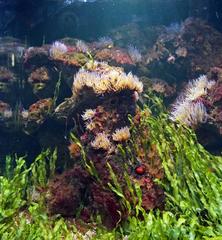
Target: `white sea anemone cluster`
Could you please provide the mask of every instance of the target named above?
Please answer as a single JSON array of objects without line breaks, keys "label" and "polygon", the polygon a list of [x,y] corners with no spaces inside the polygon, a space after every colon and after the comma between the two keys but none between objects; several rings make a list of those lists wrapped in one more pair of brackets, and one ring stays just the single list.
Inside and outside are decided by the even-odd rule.
[{"label": "white sea anemone cluster", "polygon": [[76,47],[79,52],[86,53],[90,51],[89,47],[88,46],[84,41],[80,40],[79,39],[76,43]]},{"label": "white sea anemone cluster", "polygon": [[130,136],[130,132],[128,127],[127,126],[116,130],[112,135],[112,137],[113,141],[120,142],[126,141],[129,140]]},{"label": "white sea anemone cluster", "polygon": [[27,119],[29,117],[29,113],[27,109],[26,111],[25,108],[21,113],[21,115],[23,119]]},{"label": "white sea anemone cluster", "polygon": [[182,124],[192,127],[196,127],[198,124],[206,122],[208,117],[207,113],[206,108],[202,102],[188,102],[185,101],[178,104],[175,104],[173,111],[171,112],[170,119],[174,121],[180,122]]},{"label": "white sea anemone cluster", "polygon": [[112,47],[113,47],[114,44],[112,39],[110,37],[104,36],[106,37],[101,37],[99,38],[97,44],[96,42],[96,46],[99,48]]},{"label": "white sea anemone cluster", "polygon": [[7,109],[3,111],[3,117],[7,119],[12,117],[13,115],[13,113],[11,109]]},{"label": "white sea anemone cluster", "polygon": [[[76,240],[81,240],[79,239],[84,240],[90,240],[94,238],[96,234],[96,230],[92,229],[91,231],[91,229],[89,230],[84,234],[79,232],[75,233],[74,237],[71,239]],[[75,1],[73,0],[68,0],[71,1]]]},{"label": "white sea anemone cluster", "polygon": [[209,81],[206,75],[201,75],[200,77],[188,83],[188,86],[185,92],[185,98],[190,101],[193,101],[202,96],[206,95],[208,90],[212,88],[212,87],[215,83],[215,81]]},{"label": "white sea anemone cluster", "polygon": [[82,116],[83,120],[86,121],[90,120],[95,116],[96,110],[94,109],[89,109],[85,110],[84,114]]},{"label": "white sea anemone cluster", "polygon": [[67,46],[61,42],[57,41],[55,41],[52,45],[49,51],[51,57],[54,58],[58,57],[67,52],[68,50]]},{"label": "white sea anemone cluster", "polygon": [[121,71],[119,71],[119,68],[115,69],[116,68],[111,68],[111,70],[100,73],[96,71],[91,72],[82,69],[78,72],[74,78],[73,89],[73,94],[77,96],[84,87],[87,87],[92,89],[97,95],[101,95],[105,93],[113,92],[117,92],[128,89],[140,93],[143,91],[143,86],[142,82],[139,81],[138,77],[134,76],[131,72],[127,74]]},{"label": "white sea anemone cluster", "polygon": [[96,127],[96,125],[94,121],[87,121],[85,125],[87,130],[91,131],[95,129]]},{"label": "white sea anemone cluster", "polygon": [[134,63],[137,63],[142,61],[142,56],[140,52],[135,46],[131,45],[129,45],[128,48],[128,54],[129,54],[131,58]]},{"label": "white sea anemone cluster", "polygon": [[112,145],[109,139],[107,134],[103,132],[104,133],[98,133],[93,141],[91,142],[91,146],[95,149],[99,149],[108,150],[110,149]]},{"label": "white sea anemone cluster", "polygon": [[92,121],[92,120],[96,113],[96,110],[94,109],[87,109],[82,116],[82,119],[87,122],[84,124],[86,125],[86,129],[90,131],[93,131],[91,130],[95,129],[96,125],[95,122]]},{"label": "white sea anemone cluster", "polygon": [[199,123],[203,123],[207,121],[208,116],[207,111],[205,106],[198,98],[207,94],[208,90],[212,88],[212,86],[216,83],[213,81],[209,81],[205,75],[203,75],[189,83],[187,88],[183,94],[177,101],[174,105],[172,110],[170,114],[170,119],[181,123],[191,127],[196,127]]}]

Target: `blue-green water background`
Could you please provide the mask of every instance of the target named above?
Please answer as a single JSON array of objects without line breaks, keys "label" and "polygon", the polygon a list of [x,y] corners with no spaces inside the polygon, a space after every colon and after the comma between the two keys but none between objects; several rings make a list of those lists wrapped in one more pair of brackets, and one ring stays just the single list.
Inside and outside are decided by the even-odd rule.
[{"label": "blue-green water background", "polygon": [[0,0],[0,36],[4,36],[8,35],[22,39],[33,45],[41,45],[42,41],[51,42],[56,39],[67,37],[74,37],[89,40],[93,39],[99,36],[104,36],[111,29],[132,22],[148,25],[160,25],[158,24],[169,25],[175,22],[180,22],[190,16],[199,17],[207,21],[219,30],[222,30],[222,2],[219,0],[85,0],[58,0]]}]

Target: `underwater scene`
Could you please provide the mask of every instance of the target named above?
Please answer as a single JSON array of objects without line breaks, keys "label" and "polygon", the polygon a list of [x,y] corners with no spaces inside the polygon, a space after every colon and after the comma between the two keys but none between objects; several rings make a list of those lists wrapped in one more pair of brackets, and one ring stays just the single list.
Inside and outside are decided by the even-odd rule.
[{"label": "underwater scene", "polygon": [[0,240],[174,240],[178,239],[187,240],[203,239],[222,240],[222,0],[0,0]]}]

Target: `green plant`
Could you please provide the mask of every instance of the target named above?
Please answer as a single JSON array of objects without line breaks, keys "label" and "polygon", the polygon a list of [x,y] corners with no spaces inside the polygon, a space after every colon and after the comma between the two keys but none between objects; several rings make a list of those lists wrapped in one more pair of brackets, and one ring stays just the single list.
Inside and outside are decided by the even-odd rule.
[{"label": "green plant", "polygon": [[59,98],[60,89],[62,78],[62,71],[59,71],[59,75],[58,80],[55,87],[53,100],[51,101],[53,101],[52,108],[49,110],[51,111],[55,109],[57,102],[58,96]]},{"label": "green plant", "polygon": [[[142,240],[151,239],[157,240],[162,239],[177,240],[175,239],[190,240],[194,239],[205,240],[210,239],[217,240],[222,239],[222,199],[222,156],[212,156],[199,144],[193,131],[189,129],[173,123],[168,120],[168,116],[156,104],[150,98],[148,103],[155,104],[150,108],[155,110],[155,115],[145,115],[142,111],[140,125],[148,130],[147,140],[142,141],[145,147],[149,147],[149,143],[155,145],[162,162],[165,173],[165,178],[158,182],[164,188],[166,196],[166,206],[164,211],[151,211],[147,213],[141,210],[141,193],[138,187],[133,184],[126,173],[123,175],[132,198],[132,203],[128,206],[123,191],[111,167],[108,166],[111,176],[110,188],[119,196],[124,206],[139,213],[129,217],[121,226],[111,231],[106,229],[98,224],[96,230],[96,235],[91,238],[96,240],[115,239]],[[7,157],[6,166],[0,179],[0,238],[4,240],[25,239],[49,239],[84,239],[84,235],[80,234],[72,223],[58,216],[48,216],[43,197],[37,201],[33,201],[29,198],[31,189],[36,185],[44,187],[47,185],[47,180],[55,171],[56,152],[53,153],[47,150],[40,154],[29,168],[25,165],[25,158],[17,158]],[[134,155],[138,147],[135,140],[140,132],[132,122],[131,132],[133,137],[127,146],[119,146],[120,158],[125,159],[129,157],[135,162]],[[85,151],[82,153],[86,162],[87,157]],[[92,165],[87,169],[93,173]],[[144,105],[144,111],[151,109]]]},{"label": "green plant", "polygon": [[92,161],[93,160],[91,160],[87,158],[87,154],[79,139],[74,135],[75,134],[71,132],[70,135],[70,140],[74,143],[75,143],[79,146],[81,153],[81,160],[83,165],[86,169],[90,175],[94,177],[99,181],[99,177],[95,167]]},{"label": "green plant", "polygon": [[[2,171],[6,174],[4,176],[0,176],[0,223],[8,221],[21,209],[27,205],[29,201],[29,197],[31,194],[31,189],[35,186],[45,187],[48,179],[47,174],[48,170],[48,177],[53,173],[55,168],[56,150],[52,153],[48,150],[41,153],[35,160],[28,168],[24,157],[19,157],[15,156],[15,158],[8,156],[6,159],[5,171]],[[15,167],[12,166],[15,165]]]}]

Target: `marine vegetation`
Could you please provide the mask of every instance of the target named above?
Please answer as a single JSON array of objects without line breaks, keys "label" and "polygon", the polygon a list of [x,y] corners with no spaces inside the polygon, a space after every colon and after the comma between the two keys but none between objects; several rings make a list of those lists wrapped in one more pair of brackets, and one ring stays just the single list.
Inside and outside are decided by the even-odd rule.
[{"label": "marine vegetation", "polygon": [[[161,175],[155,180],[163,189],[166,197],[164,210],[155,210],[147,211],[143,208],[142,195],[144,184],[139,187],[137,183],[145,180],[149,180],[140,175],[136,176],[134,185],[126,173],[122,173],[128,186],[128,195],[124,193],[110,165],[106,165],[110,173],[111,179],[108,185],[113,192],[119,199],[119,203],[133,213],[120,222],[111,230],[107,230],[101,223],[100,215],[95,215],[91,222],[85,223],[77,219],[62,217],[58,215],[50,215],[47,208],[48,190],[48,184],[55,174],[56,164],[56,151],[43,151],[33,162],[30,166],[26,166],[24,157],[6,157],[5,167],[1,169],[0,186],[0,239],[125,239],[218,239],[222,236],[221,221],[222,217],[221,202],[222,189],[220,184],[222,173],[222,158],[210,154],[198,143],[194,131],[170,121],[166,113],[162,112],[161,101],[155,97],[155,105],[144,105],[140,115],[131,121],[130,131],[132,136],[131,141],[118,145],[119,153],[118,161],[122,161],[126,158],[132,159],[134,152],[140,152],[145,163],[154,166],[156,161],[150,162],[154,153],[161,162],[162,170],[153,174],[159,175],[163,170],[165,176]],[[147,171],[148,167],[143,165],[131,170],[143,173],[142,169]],[[81,148],[81,155],[87,157]],[[151,100],[150,96],[146,95],[150,104]],[[95,195],[100,192],[95,187]],[[85,218],[88,211],[83,210]],[[90,175],[86,164],[86,173]],[[75,186],[81,189],[81,183]],[[79,170],[79,175],[85,173]],[[140,138],[141,134],[147,138]],[[147,153],[146,149],[153,149]],[[158,111],[161,106],[161,113]],[[92,165],[89,169],[93,170]]]}]

